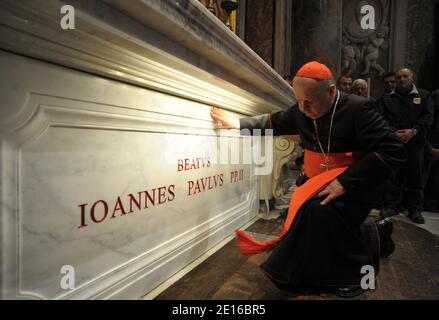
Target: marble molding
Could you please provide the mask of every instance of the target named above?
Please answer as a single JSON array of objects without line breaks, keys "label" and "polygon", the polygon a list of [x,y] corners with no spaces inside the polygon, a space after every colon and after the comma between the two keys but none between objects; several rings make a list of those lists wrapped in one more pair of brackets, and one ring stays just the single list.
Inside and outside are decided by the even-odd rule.
[{"label": "marble molding", "polygon": [[[292,90],[277,73],[197,0],[132,0],[128,1],[112,0],[5,0],[0,3],[0,48],[132,84],[208,104],[219,106],[240,113],[250,115],[288,108],[294,103]],[[73,6],[75,10],[77,29],[66,31],[60,28],[60,8],[67,4]]]}]

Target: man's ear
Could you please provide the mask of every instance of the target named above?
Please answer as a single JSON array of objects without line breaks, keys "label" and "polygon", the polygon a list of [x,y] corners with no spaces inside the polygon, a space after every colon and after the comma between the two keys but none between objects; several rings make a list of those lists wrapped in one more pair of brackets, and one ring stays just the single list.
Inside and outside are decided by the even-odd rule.
[{"label": "man's ear", "polygon": [[331,84],[330,86],[329,84],[329,92],[331,96],[335,95],[336,93],[336,91],[337,89],[335,84]]}]

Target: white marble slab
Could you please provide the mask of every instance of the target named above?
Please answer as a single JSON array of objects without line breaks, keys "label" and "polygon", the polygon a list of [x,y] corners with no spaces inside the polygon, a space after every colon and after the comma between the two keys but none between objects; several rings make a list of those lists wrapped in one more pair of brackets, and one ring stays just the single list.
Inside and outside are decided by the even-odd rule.
[{"label": "white marble slab", "polygon": [[[2,295],[11,298],[138,298],[148,292],[255,216],[257,207],[256,177],[252,165],[217,164],[218,137],[209,118],[209,106],[107,80],[34,60],[2,52],[0,56],[0,66],[2,70],[1,93],[10,104],[0,107],[0,118],[9,120],[1,130],[1,210],[2,232]],[[60,285],[63,276],[60,272],[64,265],[73,266],[75,273],[75,289],[64,290]],[[231,173],[240,170],[244,176],[233,179]],[[231,140],[242,139],[236,135]],[[195,166],[194,158],[200,158]]]}]

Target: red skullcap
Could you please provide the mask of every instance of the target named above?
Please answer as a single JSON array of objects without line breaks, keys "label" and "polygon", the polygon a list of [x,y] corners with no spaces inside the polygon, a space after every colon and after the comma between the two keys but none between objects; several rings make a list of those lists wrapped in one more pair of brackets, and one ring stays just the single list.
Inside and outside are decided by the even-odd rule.
[{"label": "red skullcap", "polygon": [[298,77],[310,78],[318,80],[329,80],[333,78],[332,72],[330,70],[327,66],[316,61],[311,61],[302,66],[297,72],[296,75]]}]

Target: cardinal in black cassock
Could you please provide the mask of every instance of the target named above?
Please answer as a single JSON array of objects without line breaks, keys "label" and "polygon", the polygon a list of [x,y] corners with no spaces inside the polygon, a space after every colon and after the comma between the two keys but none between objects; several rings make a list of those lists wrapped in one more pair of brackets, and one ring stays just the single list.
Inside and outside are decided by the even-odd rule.
[{"label": "cardinal in black cassock", "polygon": [[[237,231],[238,244],[243,254],[253,254],[271,250],[271,255],[261,267],[270,279],[280,288],[296,292],[306,290],[329,288],[339,295],[348,297],[363,292],[360,285],[366,266],[373,266],[376,276],[379,271],[379,257],[390,255],[395,247],[390,236],[393,228],[389,219],[372,222],[366,220],[372,208],[381,200],[385,180],[395,174],[405,161],[405,152],[402,144],[394,138],[387,124],[371,101],[359,96],[342,93],[336,89],[331,71],[324,65],[314,61],[306,64],[298,71],[293,81],[293,87],[297,103],[287,110],[267,115],[239,119],[239,129],[273,129],[274,135],[300,135],[305,150],[304,162],[307,181],[294,192],[283,231],[279,238],[268,242],[260,242],[251,238],[242,231]],[[237,124],[219,109],[213,108],[210,115],[225,128],[237,128]]]}]

